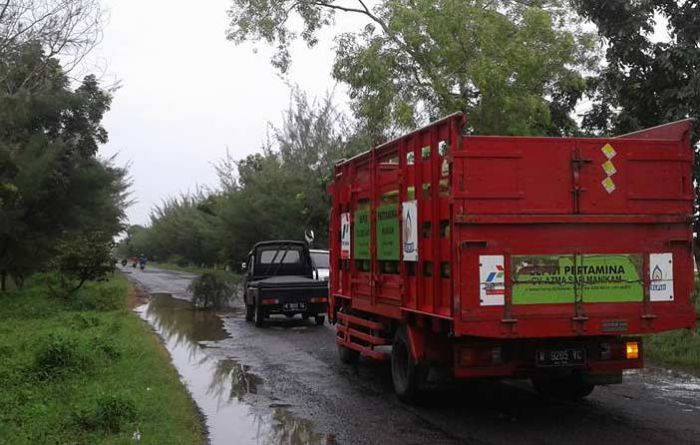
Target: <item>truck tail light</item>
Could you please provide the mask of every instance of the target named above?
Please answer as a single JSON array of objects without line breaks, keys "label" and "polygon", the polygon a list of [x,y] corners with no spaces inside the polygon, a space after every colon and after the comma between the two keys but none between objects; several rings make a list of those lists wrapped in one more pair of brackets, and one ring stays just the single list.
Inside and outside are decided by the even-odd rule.
[{"label": "truck tail light", "polygon": [[460,366],[467,367],[471,367],[477,365],[478,361],[478,357],[477,350],[469,348],[461,348],[460,353]]},{"label": "truck tail light", "polygon": [[630,360],[635,359],[639,359],[639,342],[635,341],[630,341],[626,342],[626,358]]},{"label": "truck tail light", "polygon": [[261,304],[264,305],[268,305],[279,304],[279,300],[274,298],[267,298],[269,299],[265,299],[261,300]]},{"label": "truck tail light", "polygon": [[474,367],[494,365],[498,365],[503,364],[503,352],[501,346],[496,346],[494,347],[464,347],[460,348],[459,365],[463,367]]},{"label": "truck tail light", "polygon": [[325,303],[329,300],[325,297],[313,297],[315,298],[311,298],[310,301],[312,303]]}]

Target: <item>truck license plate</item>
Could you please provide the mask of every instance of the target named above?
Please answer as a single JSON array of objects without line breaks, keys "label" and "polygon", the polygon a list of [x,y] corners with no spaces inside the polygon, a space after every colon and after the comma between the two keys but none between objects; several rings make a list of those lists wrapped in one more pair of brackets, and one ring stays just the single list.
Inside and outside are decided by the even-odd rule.
[{"label": "truck license plate", "polygon": [[291,311],[306,310],[306,303],[285,303],[283,306],[283,310],[286,311]]},{"label": "truck license plate", "polygon": [[582,349],[560,349],[556,350],[540,350],[536,351],[536,365],[540,367],[555,367],[581,365],[585,364],[585,351]]}]

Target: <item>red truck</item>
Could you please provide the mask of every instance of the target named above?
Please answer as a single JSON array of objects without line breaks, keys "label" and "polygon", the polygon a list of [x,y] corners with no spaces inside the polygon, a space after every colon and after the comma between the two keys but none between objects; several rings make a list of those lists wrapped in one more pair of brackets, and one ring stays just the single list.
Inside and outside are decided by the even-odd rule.
[{"label": "red truck", "polygon": [[495,137],[463,135],[465,116],[455,114],[338,164],[329,191],[332,197],[330,232],[330,319],[336,324],[339,355],[342,361],[350,364],[360,356],[390,361],[395,392],[402,401],[414,401],[440,368],[455,378],[529,378],[537,391],[549,396],[576,399],[588,396],[596,385],[620,383],[623,370],[643,367],[642,335],[695,326],[695,315],[690,297],[693,290],[693,184],[692,121],[686,120],[614,138]]}]

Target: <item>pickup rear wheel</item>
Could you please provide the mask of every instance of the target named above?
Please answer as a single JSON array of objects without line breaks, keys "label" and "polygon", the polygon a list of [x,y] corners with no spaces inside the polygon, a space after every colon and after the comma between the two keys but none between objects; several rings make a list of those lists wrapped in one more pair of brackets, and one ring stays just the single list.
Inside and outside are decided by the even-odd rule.
[{"label": "pickup rear wheel", "polygon": [[265,319],[265,313],[263,308],[256,304],[254,307],[254,323],[256,327],[263,327]]},{"label": "pickup rear wheel", "polygon": [[245,319],[248,323],[249,322],[253,321],[254,317],[254,305],[252,305],[246,304],[246,310]]},{"label": "pickup rear wheel", "polygon": [[320,326],[324,324],[325,320],[325,315],[319,314],[314,317],[315,323],[318,326]]},{"label": "pickup rear wheel", "polygon": [[391,357],[391,363],[392,377],[394,389],[397,396],[402,402],[413,404],[419,402],[421,394],[422,387],[426,379],[426,373],[424,367],[411,356],[410,347],[406,328],[402,326],[396,332],[393,343]]}]

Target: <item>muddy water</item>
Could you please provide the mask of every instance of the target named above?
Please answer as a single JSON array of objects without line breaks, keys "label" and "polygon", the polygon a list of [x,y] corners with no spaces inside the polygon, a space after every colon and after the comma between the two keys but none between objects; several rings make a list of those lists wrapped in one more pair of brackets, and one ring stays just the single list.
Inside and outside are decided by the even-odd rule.
[{"label": "muddy water", "polygon": [[247,366],[229,357],[218,355],[218,346],[226,341],[228,335],[223,329],[221,319],[212,312],[192,310],[190,302],[173,298],[167,294],[153,294],[149,303],[137,308],[137,312],[161,335],[176,367],[193,398],[205,417],[210,441],[213,445],[244,444],[282,444],[286,445],[307,444],[324,444],[332,442],[325,437],[314,432],[313,425],[309,420],[299,418],[283,407],[275,407],[264,395],[266,383]]}]

